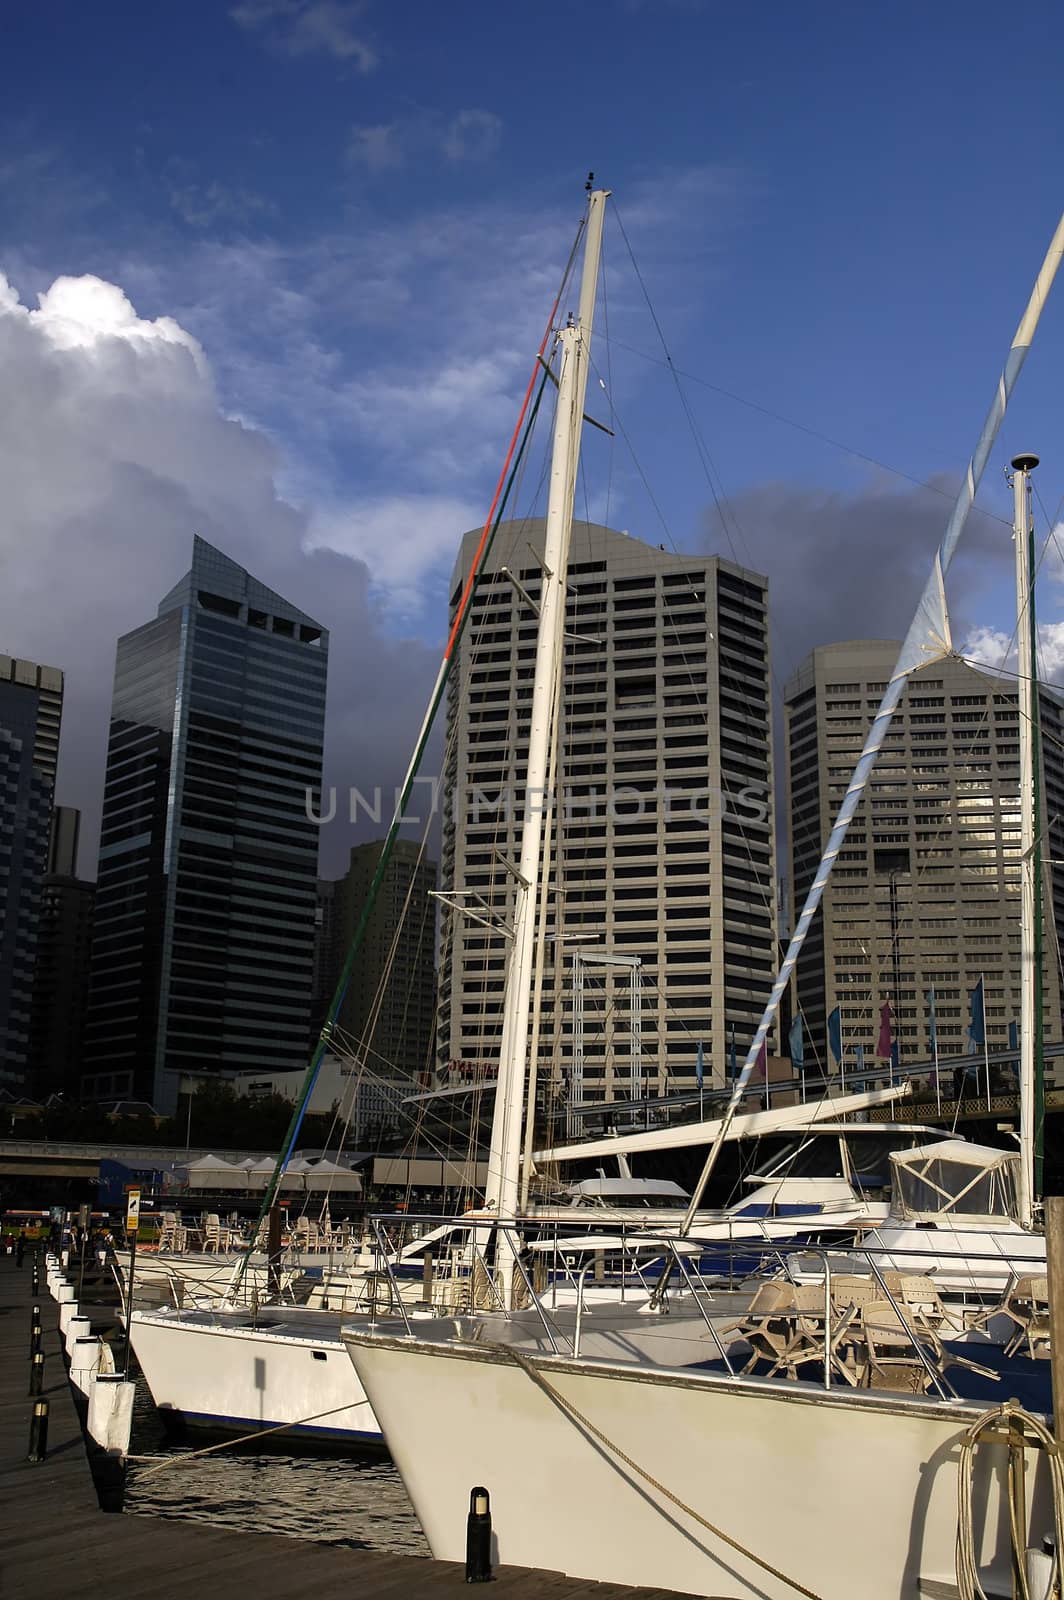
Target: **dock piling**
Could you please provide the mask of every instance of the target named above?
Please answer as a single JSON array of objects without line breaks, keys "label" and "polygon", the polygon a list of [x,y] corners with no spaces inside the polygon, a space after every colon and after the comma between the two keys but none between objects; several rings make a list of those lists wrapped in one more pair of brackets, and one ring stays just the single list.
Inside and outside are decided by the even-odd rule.
[{"label": "dock piling", "polygon": [[43,1397],[35,1401],[31,1418],[28,1457],[29,1462],[40,1463],[45,1459],[47,1452],[49,1401]]},{"label": "dock piling", "polygon": [[470,1492],[470,1507],[467,1520],[466,1572],[465,1577],[466,1584],[492,1582],[490,1497],[487,1488],[478,1485]]}]

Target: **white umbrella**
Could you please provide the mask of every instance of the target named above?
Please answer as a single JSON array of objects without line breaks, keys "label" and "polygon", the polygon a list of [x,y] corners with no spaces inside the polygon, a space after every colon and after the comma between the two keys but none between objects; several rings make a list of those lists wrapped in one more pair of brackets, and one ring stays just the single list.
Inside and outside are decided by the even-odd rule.
[{"label": "white umbrella", "polygon": [[[277,1165],[275,1158],[262,1158],[248,1169],[249,1188],[264,1191]],[[279,1187],[285,1189],[302,1187],[302,1178],[299,1172],[292,1172],[297,1163],[291,1163],[281,1180]]]},{"label": "white umbrella", "polygon": [[247,1187],[247,1173],[243,1167],[226,1161],[213,1155],[209,1154],[185,1165],[189,1188],[208,1190],[243,1188]]},{"label": "white umbrella", "polygon": [[323,1158],[309,1165],[305,1178],[307,1188],[316,1190],[327,1189],[334,1192],[360,1193],[362,1188],[360,1176],[350,1168],[325,1158]]}]

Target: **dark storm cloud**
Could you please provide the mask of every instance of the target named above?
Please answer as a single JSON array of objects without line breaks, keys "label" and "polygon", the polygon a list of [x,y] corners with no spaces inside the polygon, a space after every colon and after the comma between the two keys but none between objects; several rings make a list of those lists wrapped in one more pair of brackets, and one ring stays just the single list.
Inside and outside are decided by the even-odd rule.
[{"label": "dark storm cloud", "polygon": [[[908,628],[951,511],[954,488],[943,477],[928,489],[915,487],[900,491],[877,486],[849,495],[783,484],[768,484],[741,493],[726,507],[724,521],[716,509],[706,511],[705,548],[768,575],[775,677],[780,686],[814,647],[851,639],[902,638]],[[979,591],[999,577],[1007,577],[1012,560],[1010,527],[978,510],[972,516],[947,581],[947,593],[955,645],[973,624],[971,609]]]}]

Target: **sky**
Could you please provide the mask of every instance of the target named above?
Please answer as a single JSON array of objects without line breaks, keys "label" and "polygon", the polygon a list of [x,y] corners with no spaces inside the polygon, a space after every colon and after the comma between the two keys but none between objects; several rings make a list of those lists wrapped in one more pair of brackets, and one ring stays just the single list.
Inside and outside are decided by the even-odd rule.
[{"label": "sky", "polygon": [[[721,553],[769,575],[778,684],[818,642],[904,632],[1035,274],[1064,202],[1064,133],[1057,90],[1064,12],[1038,0],[1008,19],[991,3],[723,5],[719,0],[541,0],[536,6],[409,0],[114,0],[98,5],[51,0],[7,10],[0,77],[0,650],[64,668],[68,682],[57,799],[86,811],[81,872],[93,876],[115,638],[151,617],[201,533],[332,631],[325,782],[387,792],[404,770],[441,652],[451,569],[462,532],[482,521],[583,207],[587,171],[611,192],[590,404],[616,433],[587,439],[577,510],[673,550]],[[979,498],[982,511],[951,580],[954,638],[966,652],[1000,656],[1011,630],[1008,457],[1037,451],[1039,538],[1056,528],[1064,486],[1061,389],[1064,283],[1049,306]],[[1039,600],[1046,674],[1064,674],[1063,563],[1050,540]],[[353,834],[343,808],[323,836],[322,870],[338,874]],[[538,468],[528,470],[517,512],[537,511]]]}]

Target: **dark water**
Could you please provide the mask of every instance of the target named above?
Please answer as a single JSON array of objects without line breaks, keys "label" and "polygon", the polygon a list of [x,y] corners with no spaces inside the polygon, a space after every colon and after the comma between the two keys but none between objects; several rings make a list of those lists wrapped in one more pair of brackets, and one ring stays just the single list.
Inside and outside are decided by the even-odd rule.
[{"label": "dark water", "polygon": [[[287,1455],[275,1446],[266,1452],[228,1445],[207,1456],[194,1456],[193,1451],[215,1441],[190,1437],[188,1442],[170,1443],[142,1381],[138,1385],[130,1452],[134,1458],[128,1468],[125,1509],[128,1513],[205,1522],[237,1530],[267,1532],[333,1544],[428,1557],[428,1546],[394,1465],[387,1456]],[[163,1469],[145,1474],[165,1461]]]}]

